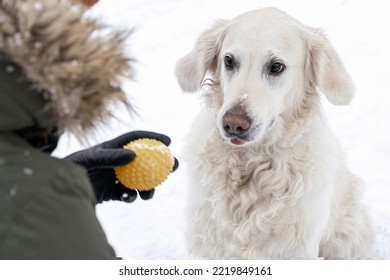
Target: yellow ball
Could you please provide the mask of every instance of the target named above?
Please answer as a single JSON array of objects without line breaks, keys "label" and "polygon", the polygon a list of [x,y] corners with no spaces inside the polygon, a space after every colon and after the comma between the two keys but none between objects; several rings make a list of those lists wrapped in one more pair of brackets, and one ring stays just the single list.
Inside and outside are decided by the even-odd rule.
[{"label": "yellow ball", "polygon": [[162,183],[169,175],[172,172],[174,164],[174,158],[167,146],[161,142],[154,139],[143,138],[132,141],[124,146],[123,148],[131,150],[136,154],[136,158],[126,165],[114,168],[117,179],[126,187],[130,189],[144,191],[153,189]]}]

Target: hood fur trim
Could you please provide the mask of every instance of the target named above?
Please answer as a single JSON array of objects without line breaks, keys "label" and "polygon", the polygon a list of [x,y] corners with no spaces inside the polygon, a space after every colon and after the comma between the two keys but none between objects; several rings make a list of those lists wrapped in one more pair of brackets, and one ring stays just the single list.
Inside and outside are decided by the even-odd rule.
[{"label": "hood fur trim", "polygon": [[81,5],[72,4],[69,0],[0,0],[0,51],[10,60],[18,64],[24,71],[26,75],[39,88],[48,93],[48,107],[55,115],[55,122],[61,131],[67,130],[77,135],[96,126],[112,115],[109,108],[112,101],[118,101],[128,105],[125,94],[120,86],[124,77],[131,78],[130,60],[124,53],[124,44],[127,34],[105,29],[93,19],[84,16],[86,9]]}]

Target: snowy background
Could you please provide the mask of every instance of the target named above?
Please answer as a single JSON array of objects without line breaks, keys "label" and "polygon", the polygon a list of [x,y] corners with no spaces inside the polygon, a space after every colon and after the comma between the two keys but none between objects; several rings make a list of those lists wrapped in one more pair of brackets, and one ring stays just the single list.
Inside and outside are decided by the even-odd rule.
[{"label": "snowy background", "polygon": [[[97,130],[90,140],[91,145],[110,139],[128,131],[139,129],[156,131],[169,135],[172,139],[171,150],[180,161],[182,144],[193,120],[200,108],[199,96],[182,94],[173,72],[177,60],[191,49],[198,35],[217,18],[232,18],[242,13],[259,7],[274,6],[284,10],[305,24],[324,29],[356,83],[357,93],[351,105],[347,107],[337,107],[324,103],[330,122],[346,153],[352,170],[366,182],[365,201],[369,206],[377,232],[377,238],[371,254],[374,259],[390,259],[390,93],[390,72],[387,67],[389,63],[390,38],[388,29],[390,25],[390,2],[385,0],[332,0],[312,1],[308,0],[262,1],[247,0],[243,1],[211,0],[102,0],[88,12],[112,27],[124,29],[136,28],[134,34],[129,38],[128,45],[129,54],[138,61],[134,65],[136,73],[134,81],[125,81],[124,85],[132,102],[137,108],[139,117],[130,114],[123,108],[116,108],[118,119]],[[97,206],[97,213],[110,242],[119,256],[125,259],[189,259],[184,242],[185,216],[187,196],[187,187],[185,173],[185,165],[182,161],[179,169],[171,175],[165,183],[157,188],[154,198],[148,201],[137,199],[134,203],[108,202]],[[61,157],[85,147],[71,136],[65,134],[53,156]]]}]

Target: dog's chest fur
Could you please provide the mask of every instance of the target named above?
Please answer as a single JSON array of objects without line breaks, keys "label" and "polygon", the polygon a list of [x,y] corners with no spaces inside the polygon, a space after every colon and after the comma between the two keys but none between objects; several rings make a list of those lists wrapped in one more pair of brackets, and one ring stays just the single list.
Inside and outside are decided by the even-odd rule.
[{"label": "dog's chest fur", "polygon": [[[289,248],[285,243],[283,249],[275,250],[279,245],[275,243],[274,235],[283,236],[287,241],[298,234],[299,230],[294,225],[299,224],[301,199],[309,179],[304,177],[311,172],[315,172],[315,168],[303,150],[301,154],[296,154],[289,148],[265,149],[260,146],[252,146],[241,148],[234,148],[222,142],[216,132],[206,140],[197,160],[191,162],[198,162],[197,166],[192,166],[194,179],[199,183],[192,190],[191,199],[196,210],[192,218],[194,223],[191,225],[193,249],[197,255],[209,258],[266,258],[273,255],[272,250],[281,253]],[[283,255],[274,255],[275,258],[283,258]],[[202,174],[202,178],[197,174]]]}]

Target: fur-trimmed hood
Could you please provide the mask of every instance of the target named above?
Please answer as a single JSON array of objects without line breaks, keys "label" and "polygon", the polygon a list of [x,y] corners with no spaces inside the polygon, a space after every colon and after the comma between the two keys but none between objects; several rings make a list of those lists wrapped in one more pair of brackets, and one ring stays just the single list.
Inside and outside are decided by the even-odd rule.
[{"label": "fur-trimmed hood", "polygon": [[[112,115],[109,108],[112,102],[117,101],[128,104],[125,94],[120,86],[122,77],[131,77],[130,59],[124,53],[124,41],[127,35],[123,32],[114,32],[99,25],[97,21],[84,15],[86,10],[82,5],[75,4],[68,0],[0,0],[0,52],[6,60],[14,63],[20,67],[25,76],[37,90],[45,92],[46,105],[44,110],[51,111],[53,124],[62,131],[70,131],[76,134],[92,128]],[[26,95],[26,102],[29,102]]]}]

